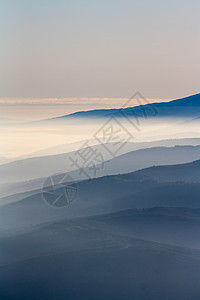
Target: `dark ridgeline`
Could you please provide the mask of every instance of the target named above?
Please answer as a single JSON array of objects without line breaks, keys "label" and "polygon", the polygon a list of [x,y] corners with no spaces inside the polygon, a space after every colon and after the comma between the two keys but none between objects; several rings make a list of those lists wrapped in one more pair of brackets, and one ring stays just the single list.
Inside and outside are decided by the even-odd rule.
[{"label": "dark ridgeline", "polygon": [[[78,194],[75,200],[66,207],[58,209],[49,206],[45,202],[37,185],[29,182],[30,191],[25,190],[21,193],[11,195],[1,199],[0,224],[0,299],[43,300],[56,300],[60,299],[79,300],[120,300],[124,299],[149,300],[199,300],[200,296],[199,276],[200,272],[200,165],[199,147],[185,146],[169,148],[156,148],[139,150],[122,155],[112,160],[109,168],[104,170],[118,175],[105,176],[77,183]],[[181,117],[198,118],[200,110],[200,94],[166,103],[154,104],[159,117]],[[71,118],[81,116],[93,117],[116,115],[120,112],[116,110],[97,110],[99,111],[82,112],[62,118]],[[16,169],[11,170],[15,163],[2,166],[7,172],[6,176],[15,176]],[[36,160],[25,160],[26,167],[19,169],[26,178],[27,164],[40,161]],[[54,187],[56,195],[60,195],[63,189]],[[135,113],[138,113],[139,108],[134,108]]]},{"label": "dark ridgeline", "polygon": [[116,299],[186,299],[199,299],[200,245],[199,225],[200,219],[200,209],[178,208],[153,208],[147,209],[122,211],[114,214],[59,222],[44,225],[38,228],[32,229],[26,234],[12,236],[1,239],[1,262],[4,266],[0,268],[1,275],[0,282],[0,299],[7,299]]},{"label": "dark ridgeline", "polygon": [[[183,118],[187,117],[191,118],[200,116],[200,94],[194,94],[196,95],[189,96],[181,99],[173,100],[168,102],[164,102],[149,104],[142,103],[142,109],[140,105],[131,108],[129,107],[120,109],[101,109],[77,112],[72,114],[66,115],[60,117],[44,120],[46,122],[54,120],[54,121],[58,120],[78,118],[106,118],[111,116],[118,117],[122,117],[125,115],[130,117],[141,116],[141,109],[146,111],[149,117],[169,117],[167,118],[174,117],[179,117]],[[131,100],[129,106],[131,105]]]}]

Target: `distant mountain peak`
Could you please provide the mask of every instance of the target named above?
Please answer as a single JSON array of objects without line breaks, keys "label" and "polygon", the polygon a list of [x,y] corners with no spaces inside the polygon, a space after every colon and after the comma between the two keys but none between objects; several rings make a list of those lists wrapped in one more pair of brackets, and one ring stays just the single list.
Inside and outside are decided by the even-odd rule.
[{"label": "distant mountain peak", "polygon": [[196,94],[179,99],[176,99],[168,102],[150,103],[133,107],[124,107],[117,109],[118,108],[108,109],[99,109],[83,111],[79,111],[74,113],[57,117],[50,119],[43,120],[43,121],[60,120],[79,118],[107,118],[112,116],[117,117],[123,117],[127,114],[129,117],[142,116],[142,113],[146,110],[147,117],[187,117],[191,118],[196,117],[197,119],[200,115],[200,93]]}]

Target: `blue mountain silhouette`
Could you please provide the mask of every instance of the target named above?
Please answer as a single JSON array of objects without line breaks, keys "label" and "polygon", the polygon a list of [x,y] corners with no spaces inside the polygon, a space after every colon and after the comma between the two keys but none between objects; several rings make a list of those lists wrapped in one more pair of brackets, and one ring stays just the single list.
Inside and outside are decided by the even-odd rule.
[{"label": "blue mountain silhouette", "polygon": [[[132,117],[130,116],[137,117],[179,117],[200,117],[200,94],[194,94],[196,95],[189,96],[184,98],[173,100],[169,102],[151,103],[146,104],[133,107],[130,106],[128,107],[117,109],[101,109],[85,111],[76,112],[72,114],[66,115],[52,119],[79,118],[105,118],[113,116],[114,117],[127,117],[125,116]],[[130,103],[131,105],[131,100]]]}]

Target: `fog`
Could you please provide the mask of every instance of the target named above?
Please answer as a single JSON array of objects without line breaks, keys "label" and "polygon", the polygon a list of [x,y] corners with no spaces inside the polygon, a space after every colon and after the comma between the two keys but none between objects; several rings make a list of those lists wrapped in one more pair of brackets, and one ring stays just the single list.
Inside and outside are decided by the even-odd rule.
[{"label": "fog", "polygon": [[[74,143],[80,141],[93,140],[93,144],[97,144],[101,142],[95,139],[95,135],[101,128],[103,129],[107,120],[103,119],[93,120],[95,119],[75,118],[75,120],[55,120],[51,121],[20,123],[7,120],[7,121],[0,124],[1,134],[0,138],[1,142],[1,149],[0,154],[1,158],[14,159],[20,157],[24,157],[38,151],[45,150],[48,155],[48,148],[49,148],[61,145]],[[134,119],[134,124],[122,118],[118,118],[119,124],[117,125],[118,137],[120,136],[120,140],[129,138],[128,142],[141,142],[165,139],[185,138],[200,137],[199,127],[200,121],[187,119],[167,119],[163,118],[149,119],[140,119],[138,124]],[[81,146],[81,143],[69,149],[75,150]],[[115,128],[116,126],[115,121],[111,120],[110,124]],[[108,138],[111,143],[112,137],[110,135]],[[105,138],[103,142],[108,142]],[[99,133],[103,135],[103,131]]]},{"label": "fog", "polygon": [[[199,253],[200,249],[199,228],[199,201],[200,189],[199,174],[199,127],[200,123],[199,119],[167,118],[130,119],[126,118],[82,118],[76,117],[23,123],[7,120],[1,124],[1,192],[4,197],[0,199],[0,243],[1,247],[0,264],[0,273],[5,275],[0,277],[0,298],[5,299],[83,299],[84,295],[89,299],[146,299],[199,299]],[[80,169],[72,169],[68,158],[74,150],[94,145],[109,161],[97,176],[85,181],[78,177]],[[56,172],[70,172],[73,178],[81,181],[70,184],[69,188],[76,187],[76,198],[66,205],[69,199],[64,197],[68,185],[62,180],[63,174],[52,176]],[[159,165],[158,169],[151,169],[136,170]],[[53,183],[49,185],[49,176]]]}]

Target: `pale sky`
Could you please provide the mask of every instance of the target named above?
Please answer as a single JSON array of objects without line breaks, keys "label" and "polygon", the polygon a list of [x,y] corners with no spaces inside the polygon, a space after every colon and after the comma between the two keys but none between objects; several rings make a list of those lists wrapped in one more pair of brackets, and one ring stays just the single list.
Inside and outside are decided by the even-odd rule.
[{"label": "pale sky", "polygon": [[75,0],[0,0],[0,97],[6,99],[7,97],[28,98],[92,97],[111,98],[115,97],[128,98],[136,91],[140,91],[146,98],[153,98],[174,99],[199,92],[200,66],[200,28],[199,24],[200,6],[200,0],[185,1],[171,0],[166,1],[158,0],[120,0],[102,1],[90,0],[81,1]]},{"label": "pale sky", "polygon": [[169,101],[169,99],[145,99],[145,101],[140,100],[141,102],[139,103],[136,98],[132,99],[129,104],[129,98],[0,98],[0,119],[3,119],[4,122],[6,118],[7,119],[32,120],[37,120],[49,118],[59,116],[65,115],[79,111],[83,110],[87,110],[107,108],[122,108],[128,100],[129,106],[137,106],[141,103],[141,104],[145,104],[155,102],[165,101]]}]

